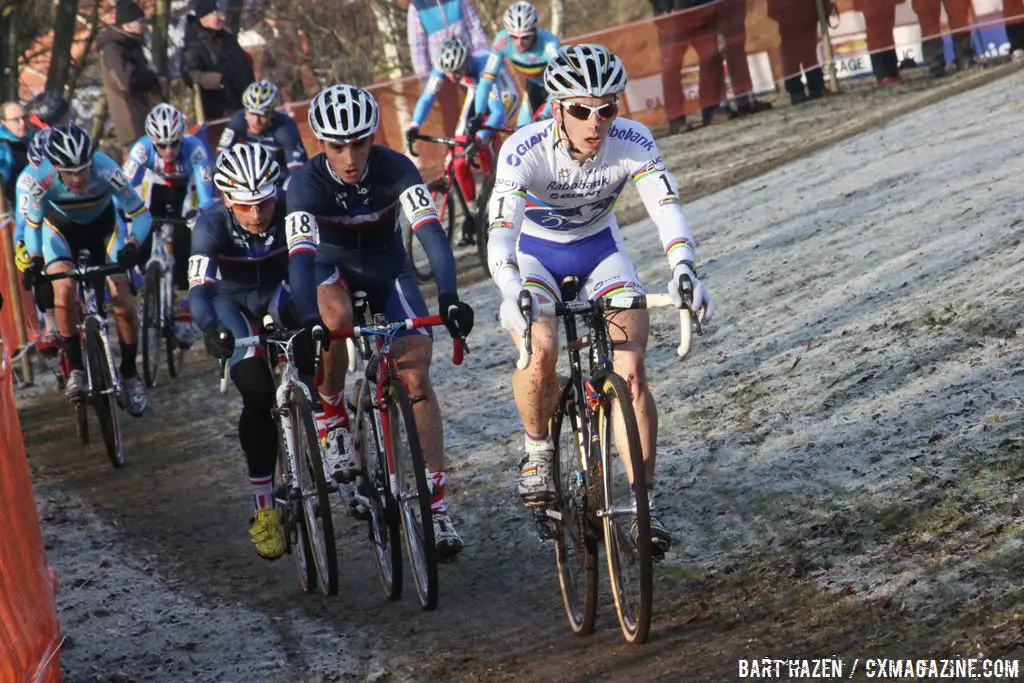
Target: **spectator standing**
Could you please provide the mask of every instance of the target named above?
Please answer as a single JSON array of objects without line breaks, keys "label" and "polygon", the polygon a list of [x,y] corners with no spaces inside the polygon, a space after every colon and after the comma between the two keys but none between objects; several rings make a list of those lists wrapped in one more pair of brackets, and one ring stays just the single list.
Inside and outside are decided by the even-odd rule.
[{"label": "spectator standing", "polygon": [[772,109],[771,104],[757,100],[753,92],[753,84],[746,53],[746,30],[747,0],[722,0],[718,15],[718,29],[724,40],[723,57],[728,66],[730,79],[735,96],[735,111],[741,115],[752,114]]},{"label": "spectator standing", "polygon": [[938,77],[946,75],[943,41],[941,34],[941,10],[945,8],[953,46],[954,58],[958,70],[965,70],[975,65],[975,61],[969,17],[970,0],[913,0],[912,6],[918,17],[923,39],[922,48],[922,56],[932,75]]},{"label": "spectator standing", "polygon": [[900,0],[857,0],[854,4],[855,9],[864,15],[868,48],[871,58],[872,67],[878,86],[889,87],[903,84],[904,80],[899,73],[899,60],[894,47],[895,9]]},{"label": "spectator standing", "polygon": [[106,29],[99,39],[98,46],[101,56],[100,69],[105,93],[118,142],[126,151],[144,132],[147,113],[164,99],[159,78],[148,62],[143,47],[143,38],[145,30],[144,12],[134,0],[120,0],[116,5],[114,25]]},{"label": "spectator standing", "polygon": [[[822,97],[825,92],[824,74],[818,60],[817,49],[819,20],[815,0],[767,0],[767,15],[778,24],[780,39],[780,53],[784,75],[784,85],[793,105]],[[801,68],[806,82],[806,89],[801,77]],[[868,0],[872,2],[886,2],[889,0]]]},{"label": "spectator standing", "polygon": [[180,71],[183,80],[189,88],[198,84],[205,120],[225,118],[242,107],[242,95],[246,87],[255,80],[252,64],[232,33],[224,28],[225,14],[215,0],[193,0],[193,13],[187,17]]},{"label": "spectator standing", "polygon": [[[424,86],[439,58],[441,44],[448,36],[458,36],[469,46],[471,54],[481,51],[490,51],[491,46],[475,8],[471,0],[411,0],[408,7],[407,24],[407,35],[414,71]],[[444,131],[451,133],[460,120],[460,106],[461,97],[455,84],[446,80],[438,94]]]},{"label": "spectator standing", "polygon": [[15,186],[19,175],[28,163],[27,153],[29,140],[28,117],[26,110],[19,102],[9,101],[0,105],[0,181],[8,209],[14,206],[15,196]]},{"label": "spectator standing", "polygon": [[1003,17],[1011,54],[1014,61],[1024,60],[1024,0],[1003,0]]}]

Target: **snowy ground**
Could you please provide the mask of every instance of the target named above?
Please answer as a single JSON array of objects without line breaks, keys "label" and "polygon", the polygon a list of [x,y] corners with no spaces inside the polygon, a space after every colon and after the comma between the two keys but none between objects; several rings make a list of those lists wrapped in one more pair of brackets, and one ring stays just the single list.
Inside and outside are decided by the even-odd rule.
[{"label": "snowy ground", "polygon": [[[238,402],[217,396],[212,365],[192,353],[188,375],[153,392],[154,415],[128,424],[128,468],[113,473],[95,446],[81,453],[57,397],[44,393],[26,400],[22,414],[48,550],[62,582],[57,604],[67,637],[62,659],[70,681],[565,680],[732,680],[738,656],[1022,655],[1024,520],[1017,488],[1024,475],[1024,382],[1021,173],[1024,74],[1016,74],[924,109],[689,205],[703,273],[717,300],[719,315],[684,363],[673,356],[674,314],[657,311],[648,368],[661,416],[658,481],[660,504],[676,534],[677,548],[658,569],[653,641],[640,650],[621,644],[612,608],[603,603],[598,635],[574,638],[564,623],[549,549],[539,543],[514,497],[513,474],[520,433],[508,386],[514,352],[495,323],[494,287],[484,282],[465,291],[479,322],[465,367],[448,366],[449,342],[440,341],[434,379],[444,406],[454,512],[469,545],[458,563],[442,568],[441,608],[422,614],[409,598],[387,604],[380,595],[362,532],[341,521],[342,593],[334,600],[301,595],[291,562],[264,563],[255,558],[246,539],[247,491],[234,433]],[[653,225],[642,221],[623,230],[643,279],[659,290],[667,272]],[[685,136],[671,145],[671,156],[686,158]]]}]

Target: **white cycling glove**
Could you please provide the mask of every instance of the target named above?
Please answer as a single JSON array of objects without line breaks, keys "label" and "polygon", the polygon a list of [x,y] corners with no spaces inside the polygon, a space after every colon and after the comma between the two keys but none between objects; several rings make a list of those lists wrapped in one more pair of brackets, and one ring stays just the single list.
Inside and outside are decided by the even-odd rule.
[{"label": "white cycling glove", "polygon": [[668,292],[676,308],[682,309],[685,305],[682,296],[679,285],[680,276],[687,275],[691,280],[693,287],[693,309],[702,322],[707,322],[712,318],[715,311],[714,301],[706,285],[699,280],[691,266],[686,263],[679,263],[673,269],[672,278],[668,285]]},{"label": "white cycling glove", "polygon": [[499,318],[501,327],[517,335],[520,339],[524,337],[526,332],[528,323],[536,319],[539,315],[538,302],[535,296],[531,292],[531,320],[527,321],[520,308],[518,291],[514,295],[504,296],[500,305]]}]

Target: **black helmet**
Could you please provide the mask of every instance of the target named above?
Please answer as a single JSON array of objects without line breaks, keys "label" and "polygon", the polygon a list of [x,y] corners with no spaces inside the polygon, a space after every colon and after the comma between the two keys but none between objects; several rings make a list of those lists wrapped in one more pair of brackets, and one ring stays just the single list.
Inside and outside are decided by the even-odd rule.
[{"label": "black helmet", "polygon": [[50,92],[42,92],[33,99],[30,104],[32,113],[41,121],[47,125],[52,126],[61,121],[68,112],[70,107],[68,101],[60,95]]}]

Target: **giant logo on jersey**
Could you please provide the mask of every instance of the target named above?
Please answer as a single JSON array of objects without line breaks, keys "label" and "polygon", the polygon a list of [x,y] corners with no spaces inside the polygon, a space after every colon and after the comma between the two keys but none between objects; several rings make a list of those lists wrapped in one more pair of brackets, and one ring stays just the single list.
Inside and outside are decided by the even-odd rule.
[{"label": "giant logo on jersey", "polygon": [[558,231],[566,231],[579,229],[587,227],[606,216],[611,210],[618,195],[612,195],[595,202],[572,208],[556,207],[528,206],[525,211],[525,218],[543,228]]},{"label": "giant logo on jersey", "polygon": [[551,126],[545,128],[542,132],[534,134],[528,139],[517,145],[513,154],[509,154],[505,161],[513,167],[519,166],[522,162],[521,156],[527,153],[528,151],[541,142],[550,134]]}]

